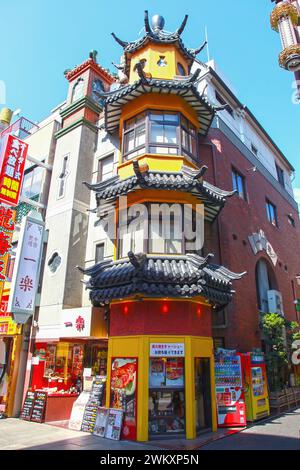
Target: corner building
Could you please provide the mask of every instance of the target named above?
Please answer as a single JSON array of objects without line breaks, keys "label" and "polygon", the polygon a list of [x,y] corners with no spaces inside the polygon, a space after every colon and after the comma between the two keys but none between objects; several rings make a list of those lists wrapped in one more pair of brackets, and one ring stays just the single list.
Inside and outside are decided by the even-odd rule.
[{"label": "corner building", "polygon": [[[199,151],[199,136],[206,136],[217,111],[197,89],[198,71],[191,73],[191,67],[200,50],[186,49],[181,38],[187,18],[173,34],[164,32],[164,19],[159,16],[152,18],[152,27],[145,12],[145,36],[134,42],[125,42],[114,36],[123,49],[122,63],[118,67],[120,80],[107,91],[100,92],[104,110],[103,128],[107,135],[118,135],[120,147],[117,175],[100,182],[85,183],[96,197],[98,225],[107,215],[111,207],[116,219],[114,238],[114,259],[107,259],[81,270],[85,275],[93,307],[105,309],[109,325],[108,338],[107,387],[106,406],[123,407],[125,414],[124,437],[144,441],[157,437],[181,435],[193,440],[200,431],[217,429],[214,381],[214,369],[212,329],[212,312],[226,307],[233,297],[232,283],[242,277],[221,266],[212,264],[212,254],[204,257],[201,250],[191,250],[184,236],[180,237],[184,206],[189,205],[192,209],[188,223],[193,227],[199,211],[204,214],[206,224],[212,224],[227,201],[234,193],[221,190],[204,180],[206,168],[202,166]],[[164,204],[170,214],[170,235],[167,240],[163,235],[164,218],[153,209],[155,204]],[[131,233],[127,231],[126,222],[134,222],[133,207],[139,204],[147,208],[146,215],[139,209],[139,222]],[[126,207],[121,207],[121,196],[126,197]],[[171,210],[175,202],[180,213]]]}]

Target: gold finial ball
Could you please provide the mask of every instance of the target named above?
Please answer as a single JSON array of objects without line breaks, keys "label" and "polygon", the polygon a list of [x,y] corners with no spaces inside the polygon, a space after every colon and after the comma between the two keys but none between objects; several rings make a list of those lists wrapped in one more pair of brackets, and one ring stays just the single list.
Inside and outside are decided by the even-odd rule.
[{"label": "gold finial ball", "polygon": [[164,27],[165,23],[163,16],[157,14],[152,17],[152,27],[154,31],[162,31]]},{"label": "gold finial ball", "polygon": [[2,108],[2,110],[0,112],[0,122],[3,122],[7,124],[10,124],[13,113],[13,111],[8,108]]}]

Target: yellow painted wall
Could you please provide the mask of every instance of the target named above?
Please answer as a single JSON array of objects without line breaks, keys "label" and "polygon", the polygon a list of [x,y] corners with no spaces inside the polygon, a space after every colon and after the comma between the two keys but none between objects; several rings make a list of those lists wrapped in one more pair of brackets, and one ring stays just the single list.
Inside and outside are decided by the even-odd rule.
[{"label": "yellow painted wall", "polygon": [[[162,342],[169,343],[185,343],[185,389],[186,411],[186,439],[194,439],[196,436],[196,426],[195,379],[194,374],[195,362],[195,358],[202,357],[211,359],[211,391],[213,427],[214,432],[217,428],[216,417],[216,404],[215,399],[214,376],[213,343],[212,338],[208,338],[185,336],[170,336],[151,335],[147,336],[113,337],[109,338],[108,355],[108,372],[107,383],[110,384],[110,375],[112,358],[122,357],[127,358],[133,357],[138,358],[137,414],[137,441],[148,441],[148,408],[149,386],[149,357],[150,343]],[[108,385],[106,401],[106,406],[110,407],[110,389]]]},{"label": "yellow painted wall", "polygon": [[[130,76],[129,80],[131,84],[140,78],[139,77],[136,71],[134,71],[135,66],[140,60],[145,59],[146,61],[144,69],[145,74],[150,74],[153,79],[161,79],[172,80],[178,74],[177,65],[178,61],[183,66],[188,76],[188,63],[186,58],[181,53],[175,45],[149,43],[149,44],[132,55],[130,67]],[[163,67],[158,66],[159,57],[164,55],[167,65]]]}]

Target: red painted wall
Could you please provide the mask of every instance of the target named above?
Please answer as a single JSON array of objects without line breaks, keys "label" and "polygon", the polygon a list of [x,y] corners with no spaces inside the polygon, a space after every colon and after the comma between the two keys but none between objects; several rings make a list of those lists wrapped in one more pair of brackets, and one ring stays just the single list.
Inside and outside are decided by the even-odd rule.
[{"label": "red painted wall", "polygon": [[[248,171],[253,166],[244,156],[227,138],[220,130],[212,129],[207,140],[208,145],[213,142],[213,146],[201,145],[201,161],[209,167],[206,177],[208,181],[225,190],[232,190],[231,170],[233,166],[245,176],[248,198],[247,202],[236,196],[229,199],[218,219],[206,232],[205,253],[212,252],[216,254],[215,261],[223,264],[235,272],[247,271],[248,275],[244,279],[234,282],[235,296],[227,311],[228,324],[226,329],[214,329],[214,336],[225,337],[225,347],[238,349],[245,352],[261,345],[259,325],[255,275],[256,264],[261,257],[271,260],[263,251],[255,256],[249,243],[248,236],[262,229],[273,247],[279,258],[277,265],[274,270],[279,289],[283,295],[284,309],[286,317],[291,320],[296,320],[293,291],[291,282],[300,271],[300,224],[297,212],[265,178],[260,172]],[[268,221],[266,213],[266,197],[277,206],[279,228],[275,227]],[[296,229],[288,223],[288,214],[292,214],[296,223]]]},{"label": "red painted wall", "polygon": [[187,301],[186,302],[168,301],[146,301],[126,302],[119,304],[111,305],[110,322],[110,336],[121,336],[150,334],[173,335],[188,335],[212,337],[211,320],[211,308]]}]

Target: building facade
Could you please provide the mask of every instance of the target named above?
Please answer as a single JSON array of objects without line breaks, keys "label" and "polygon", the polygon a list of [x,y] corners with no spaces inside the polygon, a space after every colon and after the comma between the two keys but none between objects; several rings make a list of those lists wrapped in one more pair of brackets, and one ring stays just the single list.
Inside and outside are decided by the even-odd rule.
[{"label": "building facade", "polygon": [[[69,419],[73,402],[86,377],[99,375],[107,377],[106,406],[126,407],[124,437],[141,441],[163,435],[181,435],[191,438],[206,429],[216,429],[213,346],[230,348],[245,352],[265,347],[260,327],[261,315],[269,311],[281,312],[290,320],[297,320],[295,301],[300,296],[298,282],[300,267],[296,254],[300,245],[300,224],[291,184],[294,169],[249,109],[239,101],[214,62],[204,64],[197,57],[203,48],[191,49],[184,46],[182,36],[187,20],[172,34],[165,32],[163,17],[155,16],[151,25],[145,13],[145,36],[134,42],[123,41],[113,35],[123,50],[117,77],[98,64],[96,51],[92,51],[88,59],[65,74],[69,87],[66,102],[55,109],[49,118],[27,137],[30,155],[44,163],[42,178],[32,161],[27,170],[19,212],[24,215],[34,203],[44,218],[46,232],[36,312],[31,324],[31,343],[24,348],[23,372],[18,387],[22,396],[22,382],[34,389],[46,389],[53,400],[51,420]],[[198,218],[205,221],[191,238],[186,238],[182,229],[184,220],[194,233]],[[19,397],[9,414],[17,416],[23,399]],[[198,247],[196,240],[203,230],[202,242]],[[186,216],[184,206],[191,208]]]}]

